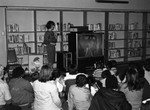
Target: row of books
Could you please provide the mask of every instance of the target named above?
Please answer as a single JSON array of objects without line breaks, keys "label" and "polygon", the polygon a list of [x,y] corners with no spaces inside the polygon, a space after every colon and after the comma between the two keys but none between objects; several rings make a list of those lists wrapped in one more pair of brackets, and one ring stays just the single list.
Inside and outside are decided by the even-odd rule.
[{"label": "row of books", "polygon": [[117,58],[121,57],[121,51],[118,49],[114,49],[116,50],[110,50],[109,53],[109,58]]},{"label": "row of books", "polygon": [[31,53],[31,47],[27,46],[27,44],[26,43],[22,43],[24,44],[20,46],[20,45],[15,46],[17,47],[9,47],[9,49],[14,48],[16,52],[17,55],[22,55]]},{"label": "row of books", "polygon": [[28,34],[12,34],[14,35],[9,35],[8,38],[8,43],[17,43],[28,42],[32,41],[31,36]]},{"label": "row of books", "polygon": [[128,52],[128,57],[140,57],[142,54],[142,48],[131,48],[133,49],[129,49]]}]

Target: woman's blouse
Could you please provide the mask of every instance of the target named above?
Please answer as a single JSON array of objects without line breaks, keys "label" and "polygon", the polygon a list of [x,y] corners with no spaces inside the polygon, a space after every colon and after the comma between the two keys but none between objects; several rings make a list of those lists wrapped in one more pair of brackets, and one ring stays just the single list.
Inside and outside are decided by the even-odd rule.
[{"label": "woman's blouse", "polygon": [[134,90],[130,91],[128,88],[126,83],[122,85],[120,89],[120,91],[122,91],[125,95],[128,101],[131,105],[132,106],[132,110],[139,110],[140,107],[142,102],[143,89],[139,90]]},{"label": "woman's blouse", "polygon": [[7,84],[7,83],[0,79],[0,105],[5,105],[7,100],[10,100],[11,98],[11,97],[8,85]]},{"label": "woman's blouse", "polygon": [[33,87],[35,94],[35,99],[33,107],[34,107],[34,110],[60,110],[61,108],[61,102],[58,94],[57,87],[58,86],[56,86],[54,81],[48,81],[44,83],[45,82],[41,82],[37,80],[35,82],[34,80]]}]

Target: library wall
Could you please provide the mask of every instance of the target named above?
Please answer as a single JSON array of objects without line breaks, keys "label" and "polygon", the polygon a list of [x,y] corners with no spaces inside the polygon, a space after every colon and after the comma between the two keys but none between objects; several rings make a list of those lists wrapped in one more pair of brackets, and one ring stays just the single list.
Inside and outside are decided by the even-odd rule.
[{"label": "library wall", "polygon": [[54,7],[54,9],[57,8],[82,8],[87,9],[98,8],[107,10],[114,9],[118,9],[133,10],[131,9],[140,10],[150,10],[149,3],[150,5],[150,0],[129,0],[129,4],[121,4],[103,3],[96,3],[95,0],[23,0],[0,0],[0,34],[0,64],[6,65],[7,54],[6,43],[5,23],[5,11],[3,7],[1,6],[16,6],[23,7],[21,6],[38,7]]},{"label": "library wall", "polygon": [[4,14],[5,16],[4,12],[5,12],[3,8],[0,8],[0,65],[1,63],[4,67],[6,64],[7,56],[6,52],[7,54],[6,50],[7,52],[6,47],[6,42],[5,29],[5,23],[4,25],[5,21],[4,23],[5,19],[5,18]]},{"label": "library wall", "polygon": [[129,4],[119,4],[103,3],[96,3],[95,0],[0,0],[3,2],[1,2],[2,4],[0,5],[11,6],[32,6],[49,7],[62,7],[79,8],[96,8],[113,9],[150,9],[149,4],[150,4],[150,0],[128,0],[129,2]]}]

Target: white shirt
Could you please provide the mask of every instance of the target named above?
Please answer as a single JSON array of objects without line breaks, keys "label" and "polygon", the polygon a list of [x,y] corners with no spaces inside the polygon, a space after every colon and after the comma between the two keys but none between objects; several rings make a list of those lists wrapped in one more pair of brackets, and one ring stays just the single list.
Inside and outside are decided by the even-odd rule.
[{"label": "white shirt", "polygon": [[[48,81],[44,83],[45,82],[41,82],[37,80],[33,82],[33,87],[35,94],[35,99],[34,104],[33,106],[34,110],[60,110],[61,104],[61,103],[58,93],[57,88],[54,81]],[[58,104],[59,106],[58,108],[57,106]],[[56,104],[57,102],[57,105]]]},{"label": "white shirt", "polygon": [[65,75],[64,80],[72,79],[76,79],[77,75],[84,74],[87,78],[88,75],[84,73],[80,73],[74,74],[73,75],[68,72],[67,74],[66,72],[66,77]]},{"label": "white shirt", "polygon": [[8,83],[6,83],[2,80],[0,78],[0,105],[5,105],[7,100],[10,100],[11,98],[10,91],[9,93],[9,88],[7,84]]},{"label": "white shirt", "polygon": [[63,79],[57,78],[56,78],[55,82],[58,89],[58,92],[62,92],[64,87],[65,87],[65,84]]}]

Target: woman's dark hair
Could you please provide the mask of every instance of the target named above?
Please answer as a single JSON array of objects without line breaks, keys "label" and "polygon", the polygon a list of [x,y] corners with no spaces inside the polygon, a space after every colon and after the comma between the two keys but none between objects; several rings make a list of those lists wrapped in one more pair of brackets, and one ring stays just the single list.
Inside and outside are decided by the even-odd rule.
[{"label": "woman's dark hair", "polygon": [[23,76],[25,72],[25,71],[22,67],[18,66],[20,67],[15,67],[17,68],[13,69],[12,75],[12,78],[18,78]]},{"label": "woman's dark hair", "polygon": [[41,82],[45,82],[49,81],[52,76],[52,71],[54,70],[47,65],[43,65],[39,74],[39,79],[37,79]]},{"label": "woman's dark hair", "polygon": [[52,26],[55,26],[55,23],[52,21],[48,21],[46,25],[47,30],[48,29],[52,28]]},{"label": "woman's dark hair", "polygon": [[142,75],[144,71],[142,69],[135,67],[137,66],[133,66],[130,68],[129,69],[126,74],[126,78],[127,86],[128,87],[130,91],[135,90],[139,90],[143,88],[144,84],[144,78],[140,76],[141,73]]},{"label": "woman's dark hair", "polygon": [[86,83],[87,85],[87,77],[85,75],[81,74],[77,76],[76,79],[76,85],[79,87],[83,87]]}]

